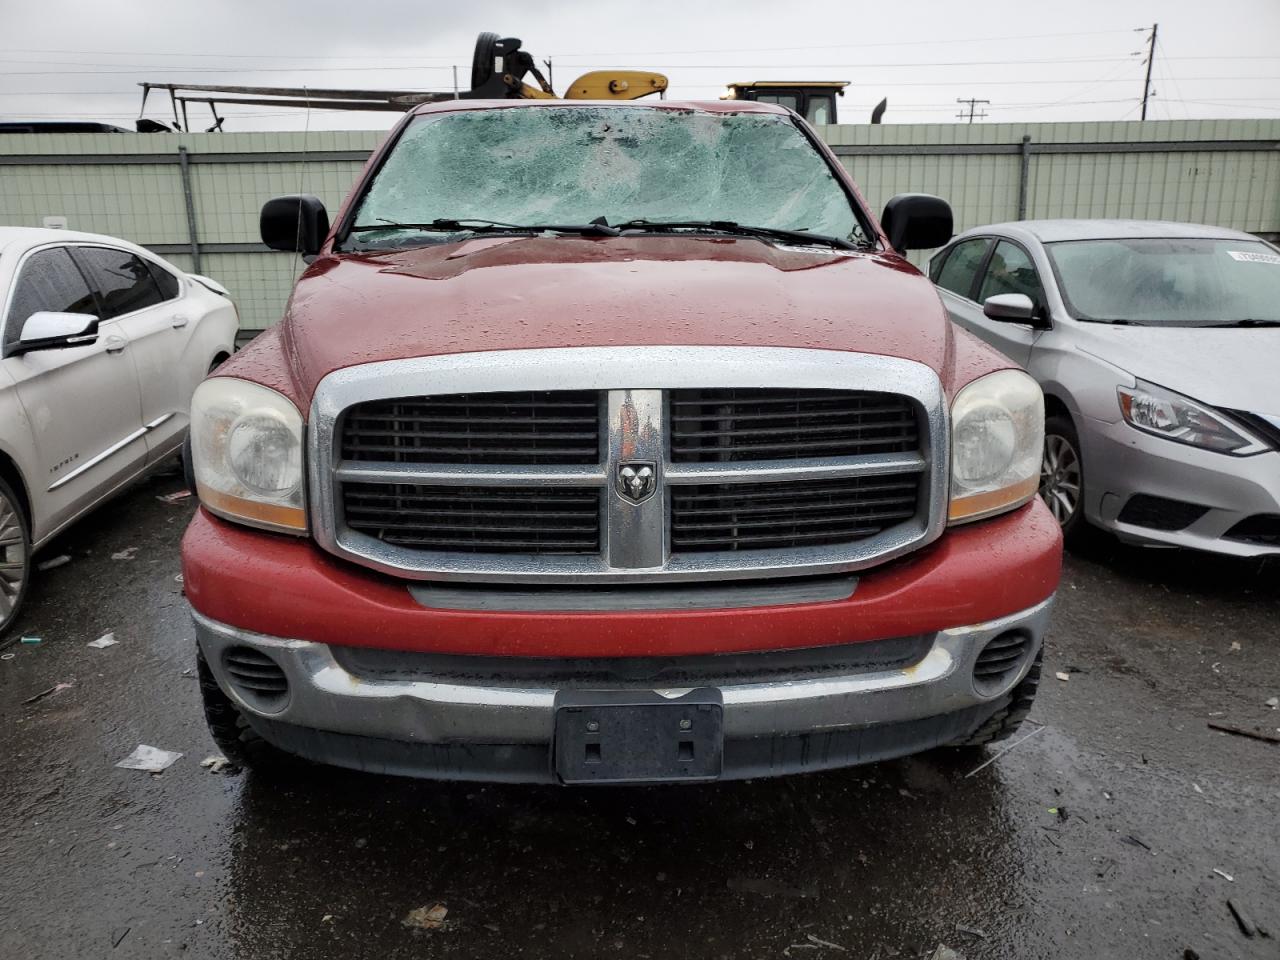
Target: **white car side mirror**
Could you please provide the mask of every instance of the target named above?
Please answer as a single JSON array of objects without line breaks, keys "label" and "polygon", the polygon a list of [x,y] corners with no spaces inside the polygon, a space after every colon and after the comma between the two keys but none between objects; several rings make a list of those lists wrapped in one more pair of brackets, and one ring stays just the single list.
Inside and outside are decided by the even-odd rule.
[{"label": "white car side mirror", "polygon": [[991,295],[983,302],[983,312],[986,317],[993,320],[1029,323],[1033,320],[1035,312],[1035,306],[1031,298],[1024,294],[1016,293]]},{"label": "white car side mirror", "polygon": [[99,318],[89,314],[40,311],[31,315],[24,323],[17,346],[17,352],[21,352],[83,345],[95,342],[98,335]]}]

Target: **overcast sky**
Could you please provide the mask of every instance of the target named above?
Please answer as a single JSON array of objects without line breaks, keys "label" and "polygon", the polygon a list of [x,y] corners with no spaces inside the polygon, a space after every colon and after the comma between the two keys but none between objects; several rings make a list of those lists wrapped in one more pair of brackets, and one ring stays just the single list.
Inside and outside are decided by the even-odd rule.
[{"label": "overcast sky", "polygon": [[[730,80],[820,79],[852,81],[839,109],[844,122],[865,122],[878,99],[889,98],[885,122],[956,122],[957,98],[987,99],[985,122],[1137,119],[1149,25],[1160,22],[1150,117],[1280,117],[1280,0],[1075,0],[1049,3],[1020,0],[973,4],[943,0],[804,2],[652,0],[647,3],[397,0],[114,0],[99,2],[0,0],[0,118],[89,118],[131,126],[139,111],[138,81],[449,90],[455,63],[465,87],[475,35],[485,29],[520,38],[539,59],[552,57],[557,90],[582,71],[611,66],[659,70],[669,75],[673,99],[713,99]],[[290,111],[267,107],[226,108],[226,130],[388,127],[395,115]],[[147,116],[166,119],[169,105],[153,93]],[[192,114],[192,128],[207,124],[207,112]]]}]

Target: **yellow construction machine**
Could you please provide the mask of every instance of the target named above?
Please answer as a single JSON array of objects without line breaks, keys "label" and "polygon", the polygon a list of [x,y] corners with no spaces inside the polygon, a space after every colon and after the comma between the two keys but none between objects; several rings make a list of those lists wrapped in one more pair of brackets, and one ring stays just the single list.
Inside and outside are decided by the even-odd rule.
[{"label": "yellow construction machine", "polygon": [[[591,71],[575,79],[559,96],[538,68],[535,58],[522,48],[522,40],[489,32],[479,34],[474,50],[469,89],[440,92],[284,87],[239,86],[142,82],[144,111],[150,90],[167,90],[173,111],[173,126],[148,119],[138,120],[138,131],[189,130],[188,107],[192,103],[209,105],[214,121],[209,130],[220,130],[224,121],[217,108],[232,104],[338,110],[402,112],[420,104],[455,99],[519,99],[632,100],[655,94],[664,95],[669,83],[665,76],[658,73],[629,70]],[[537,82],[536,86],[525,81],[528,76]]]}]

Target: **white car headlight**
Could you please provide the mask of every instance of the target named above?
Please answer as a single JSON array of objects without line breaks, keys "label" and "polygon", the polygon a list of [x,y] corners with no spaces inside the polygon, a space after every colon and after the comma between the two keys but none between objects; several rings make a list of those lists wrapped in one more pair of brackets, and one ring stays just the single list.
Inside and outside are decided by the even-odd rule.
[{"label": "white car headlight", "polygon": [[984,376],[961,389],[952,406],[952,460],[949,520],[954,523],[980,519],[1018,507],[1030,500],[1037,493],[1044,440],[1044,406],[1042,389],[1027,373],[1015,370],[1004,370]]},{"label": "white car headlight", "polygon": [[1119,386],[1117,391],[1121,412],[1126,422],[1137,429],[1178,442],[1219,452],[1241,455],[1256,453],[1268,449],[1266,444],[1220,414],[1188,398],[1150,383],[1138,380],[1135,387]]},{"label": "white car headlight", "polygon": [[307,533],[303,476],[303,420],[291,401],[271,389],[247,381],[217,376],[201,383],[193,395],[191,417],[192,465],[201,504],[218,516],[268,529],[293,533]]}]

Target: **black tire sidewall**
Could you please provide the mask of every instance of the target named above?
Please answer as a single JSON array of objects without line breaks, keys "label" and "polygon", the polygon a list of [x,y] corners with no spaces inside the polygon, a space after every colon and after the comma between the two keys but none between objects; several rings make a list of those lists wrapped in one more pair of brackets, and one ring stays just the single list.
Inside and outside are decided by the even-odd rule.
[{"label": "black tire sidewall", "polygon": [[1046,446],[1050,436],[1059,436],[1069,444],[1075,453],[1080,471],[1080,494],[1075,510],[1072,515],[1062,527],[1063,538],[1069,538],[1079,533],[1085,525],[1084,517],[1085,511],[1084,507],[1087,482],[1085,464],[1076,428],[1070,418],[1056,414],[1046,418],[1045,427]]},{"label": "black tire sidewall", "polygon": [[25,545],[25,566],[22,585],[16,598],[10,615],[0,626],[0,646],[8,645],[4,640],[21,613],[30,584],[34,566],[32,552],[30,521],[22,500],[7,482],[0,478],[0,492],[12,506],[18,519]]}]

